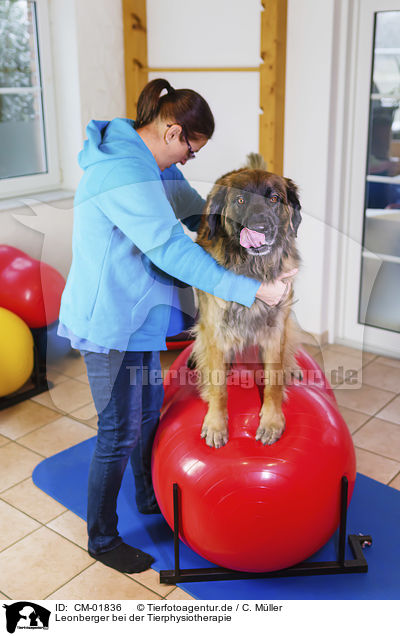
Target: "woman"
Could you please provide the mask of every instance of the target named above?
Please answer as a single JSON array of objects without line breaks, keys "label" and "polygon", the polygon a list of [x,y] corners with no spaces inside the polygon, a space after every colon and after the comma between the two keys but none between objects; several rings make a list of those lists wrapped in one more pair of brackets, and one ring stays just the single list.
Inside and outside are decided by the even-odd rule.
[{"label": "woman", "polygon": [[116,502],[123,474],[128,461],[132,464],[136,488],[136,503],[141,514],[159,513],[151,481],[151,450],[163,398],[162,382],[147,381],[161,376],[159,351],[164,349],[174,295],[174,278],[227,300],[250,306],[256,297],[275,305],[287,290],[283,281],[269,285],[226,271],[184,233],[179,218],[192,230],[197,230],[204,201],[189,185],[175,165],[195,157],[213,134],[214,120],[207,102],[197,93],[188,89],[174,90],[166,80],[158,79],[149,83],[140,95],[136,120],[92,121],[87,128],[88,137],[78,158],[84,173],[76,193],[73,238],[73,260],[61,304],[59,334],[69,337],[73,346],[83,352],[92,393],[98,416],[98,435],[89,475],[88,498],[88,547],[90,556],[122,572],[139,572],[148,568],[154,560],[151,556],[123,542],[117,531]]}]

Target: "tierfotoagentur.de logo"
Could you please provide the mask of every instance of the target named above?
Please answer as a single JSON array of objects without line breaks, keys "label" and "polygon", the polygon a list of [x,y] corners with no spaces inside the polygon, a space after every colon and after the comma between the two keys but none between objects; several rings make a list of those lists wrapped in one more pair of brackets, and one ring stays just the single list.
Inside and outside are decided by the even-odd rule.
[{"label": "tierfotoagentur.de logo", "polygon": [[11,634],[20,629],[48,629],[49,621],[51,612],[47,609],[35,603],[28,601],[20,601],[8,605],[4,604],[6,619],[6,624],[7,632]]}]

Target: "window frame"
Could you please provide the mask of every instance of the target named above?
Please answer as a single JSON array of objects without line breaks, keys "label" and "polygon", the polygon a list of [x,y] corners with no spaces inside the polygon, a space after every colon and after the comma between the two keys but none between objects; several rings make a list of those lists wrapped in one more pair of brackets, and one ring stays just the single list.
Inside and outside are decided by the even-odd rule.
[{"label": "window frame", "polygon": [[59,188],[61,179],[58,152],[56,116],[56,106],[54,90],[54,79],[52,66],[51,39],[49,9],[49,0],[33,0],[36,6],[38,54],[40,65],[44,129],[44,141],[47,160],[47,171],[39,174],[0,179],[0,199],[19,196]]}]

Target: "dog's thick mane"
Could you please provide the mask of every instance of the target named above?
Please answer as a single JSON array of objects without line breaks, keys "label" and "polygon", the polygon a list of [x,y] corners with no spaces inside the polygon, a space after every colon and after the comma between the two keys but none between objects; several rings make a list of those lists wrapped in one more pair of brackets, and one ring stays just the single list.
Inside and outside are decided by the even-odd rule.
[{"label": "dog's thick mane", "polygon": [[[199,290],[199,320],[193,331],[196,337],[191,357],[195,362],[200,374],[200,394],[208,404],[201,435],[209,446],[220,447],[228,441],[228,418],[226,381],[222,384],[209,381],[212,373],[217,370],[225,377],[238,352],[254,357],[254,349],[260,357],[266,373],[278,372],[277,380],[264,382],[259,426],[255,438],[265,444],[273,444],[283,433],[285,422],[282,405],[285,394],[285,384],[297,368],[295,354],[297,347],[296,327],[290,315],[293,302],[293,291],[289,285],[286,293],[276,305],[269,305],[258,298],[249,306],[225,300]],[[273,281],[281,273],[288,273],[298,267],[299,257],[295,244],[298,228],[301,221],[300,204],[296,186],[291,180],[266,171],[261,156],[251,154],[244,168],[230,172],[217,180],[208,197],[198,234],[197,242],[227,269],[261,281]],[[267,249],[243,238],[243,230],[258,232],[257,228],[263,232]]]}]

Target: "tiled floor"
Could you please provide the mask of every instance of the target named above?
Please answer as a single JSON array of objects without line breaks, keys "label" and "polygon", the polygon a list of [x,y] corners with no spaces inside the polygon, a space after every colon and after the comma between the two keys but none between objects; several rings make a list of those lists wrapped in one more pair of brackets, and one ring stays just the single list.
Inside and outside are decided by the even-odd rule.
[{"label": "tiled floor", "polygon": [[[32,469],[43,459],[95,435],[96,417],[87,381],[83,360],[79,357],[66,357],[48,370],[48,374],[54,385],[50,391],[0,412],[0,599],[161,599],[187,599],[191,597],[178,588],[159,584],[157,573],[152,570],[136,575],[120,574],[93,560],[86,551],[86,526],[82,520],[37,488],[31,480]],[[400,360],[365,354],[350,348],[332,345],[322,349],[309,345],[305,346],[324,368],[333,385],[339,406],[353,436],[357,455],[358,471],[400,490]],[[162,354],[163,366],[167,367],[177,355],[174,351]]]}]

